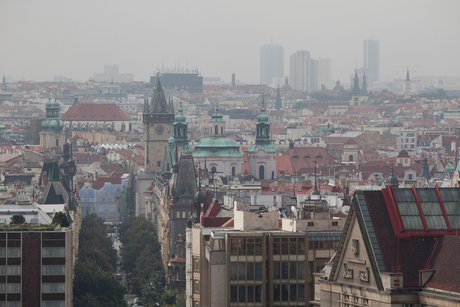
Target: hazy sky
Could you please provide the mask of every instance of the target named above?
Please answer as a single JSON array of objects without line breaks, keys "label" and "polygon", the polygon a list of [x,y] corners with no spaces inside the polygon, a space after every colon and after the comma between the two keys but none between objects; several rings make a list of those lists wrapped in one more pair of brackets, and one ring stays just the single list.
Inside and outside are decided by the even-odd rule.
[{"label": "hazy sky", "polygon": [[328,57],[332,59],[332,75],[346,82],[354,68],[362,66],[363,39],[380,39],[381,80],[404,76],[407,65],[414,67],[417,75],[460,76],[460,0],[351,1],[308,1],[236,0],[226,1],[208,0],[122,1],[76,0],[72,1],[0,0],[0,72],[18,79],[42,81],[52,80],[53,76],[61,75],[82,81],[92,77],[94,72],[103,72],[103,64],[120,64],[120,73],[133,73],[136,80],[146,80],[158,66],[172,67],[180,61],[180,67],[198,68],[205,77],[218,76],[229,82],[232,72],[241,82],[258,83],[260,46],[272,41],[285,47],[285,75],[289,75],[289,56],[299,50],[309,50],[312,57]]}]

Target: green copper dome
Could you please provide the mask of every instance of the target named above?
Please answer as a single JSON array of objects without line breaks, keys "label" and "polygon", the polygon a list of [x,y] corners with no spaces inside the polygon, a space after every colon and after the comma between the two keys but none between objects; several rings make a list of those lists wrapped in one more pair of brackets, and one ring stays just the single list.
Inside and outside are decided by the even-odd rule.
[{"label": "green copper dome", "polygon": [[217,104],[216,108],[216,112],[212,115],[212,120],[211,118],[210,122],[219,122],[217,121],[221,122],[224,121],[223,118],[223,113],[222,115],[219,111],[219,108]]},{"label": "green copper dome", "polygon": [[450,163],[448,163],[445,168],[445,171],[448,172],[454,172],[455,170],[454,166]]},{"label": "green copper dome", "polygon": [[186,123],[186,117],[183,113],[182,104],[180,104],[178,111],[179,111],[178,113],[175,117],[175,122],[177,123],[181,122],[179,123]]},{"label": "green copper dome", "polygon": [[261,110],[261,114],[259,114],[257,118],[258,120],[258,122],[267,122],[269,121],[269,117],[266,113],[266,111],[264,105],[263,104]]},{"label": "green copper dome", "polygon": [[243,155],[237,142],[234,140],[222,135],[213,135],[205,138],[200,141],[194,148],[193,157],[206,157],[212,155],[216,155],[222,157],[242,157]]}]

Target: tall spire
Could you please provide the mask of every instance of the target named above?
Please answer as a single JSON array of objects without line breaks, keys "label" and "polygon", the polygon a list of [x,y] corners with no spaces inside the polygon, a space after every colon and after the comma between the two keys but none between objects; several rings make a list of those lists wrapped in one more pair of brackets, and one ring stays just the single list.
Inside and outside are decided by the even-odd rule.
[{"label": "tall spire", "polygon": [[278,85],[277,92],[275,102],[275,109],[280,110],[282,109],[282,101],[280,93],[280,88],[278,83]]},{"label": "tall spire", "polygon": [[359,96],[360,95],[359,80],[357,72],[357,69],[355,69],[354,85],[352,90],[352,94],[356,96]]},{"label": "tall spire", "polygon": [[363,74],[363,83],[361,91],[361,95],[366,96],[368,95],[367,85],[366,80],[365,71]]},{"label": "tall spire", "polygon": [[409,67],[407,67],[407,70],[406,81],[410,81],[409,74]]},{"label": "tall spire", "polygon": [[431,175],[430,175],[428,162],[426,154],[425,153],[422,163],[422,167],[421,176],[425,177],[428,181],[431,177]]},{"label": "tall spire", "polygon": [[315,163],[315,170],[314,168],[315,174],[314,172],[315,176],[314,181],[315,182],[314,191],[313,190],[312,195],[320,195],[320,193],[317,188],[317,169],[316,171],[317,167],[316,160],[314,161]]},{"label": "tall spire", "polygon": [[55,102],[57,102],[57,87],[55,84]]}]

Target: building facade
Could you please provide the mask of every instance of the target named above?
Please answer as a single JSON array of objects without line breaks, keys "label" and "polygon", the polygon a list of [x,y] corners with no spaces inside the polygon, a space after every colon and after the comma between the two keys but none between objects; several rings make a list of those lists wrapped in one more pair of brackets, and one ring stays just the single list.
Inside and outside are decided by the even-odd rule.
[{"label": "building facade", "polygon": [[373,81],[380,81],[380,40],[364,40],[363,49],[363,68],[368,70],[370,79],[371,77]]},{"label": "building facade", "polygon": [[316,60],[312,59],[309,51],[302,50],[298,51],[290,56],[290,84],[294,89],[310,93],[312,91],[317,90],[318,76],[318,69]]},{"label": "building facade", "polygon": [[271,85],[273,82],[273,78],[284,78],[284,47],[276,44],[270,43],[260,47],[260,84],[264,84]]}]

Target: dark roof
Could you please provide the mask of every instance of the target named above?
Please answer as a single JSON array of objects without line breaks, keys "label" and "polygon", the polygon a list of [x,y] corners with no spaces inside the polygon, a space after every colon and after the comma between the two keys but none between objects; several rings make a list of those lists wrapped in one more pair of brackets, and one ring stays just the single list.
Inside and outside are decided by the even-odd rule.
[{"label": "dark roof", "polygon": [[203,223],[202,227],[220,227],[231,219],[233,217],[204,217],[203,219]]},{"label": "dark roof", "polygon": [[460,284],[459,280],[460,272],[460,237],[456,236],[441,236],[435,244],[434,252],[427,269],[435,269],[434,273],[424,286],[428,287],[460,293]]},{"label": "dark roof", "polygon": [[100,165],[100,167],[102,170],[108,174],[117,173],[124,173],[127,171],[121,165],[113,163],[109,164],[104,164]]},{"label": "dark roof", "polygon": [[177,176],[177,179],[175,187],[175,191],[174,195],[177,199],[177,197],[193,197],[197,191],[196,174],[195,167],[192,155],[188,153],[183,153],[179,162],[179,168]]}]

